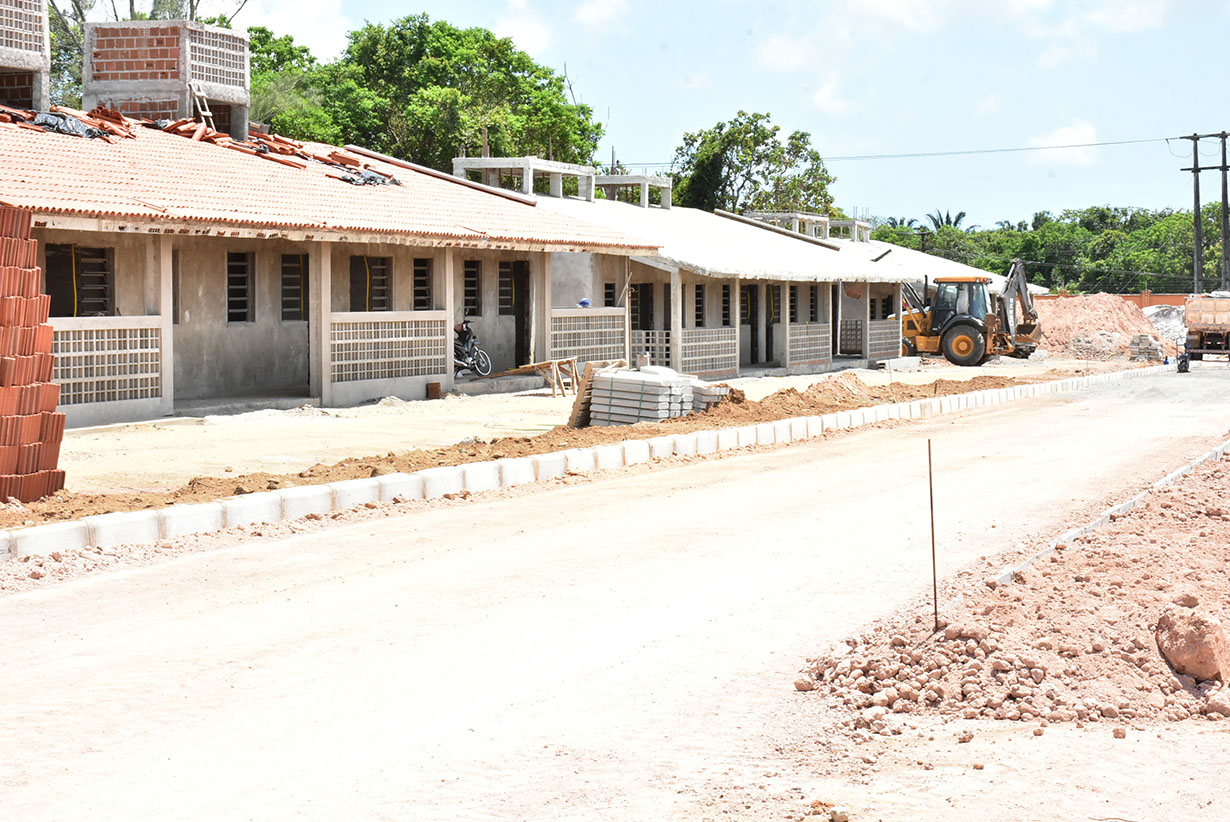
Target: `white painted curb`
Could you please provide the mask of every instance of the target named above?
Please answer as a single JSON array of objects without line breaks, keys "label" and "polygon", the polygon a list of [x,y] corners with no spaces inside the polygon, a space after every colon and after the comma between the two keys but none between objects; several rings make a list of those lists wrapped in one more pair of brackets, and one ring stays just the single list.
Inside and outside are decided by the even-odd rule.
[{"label": "white painted curb", "polygon": [[[174,506],[159,510],[115,513],[0,532],[0,556],[7,552],[14,558],[93,546],[106,547],[127,543],[154,542],[172,537],[345,510],[376,501],[431,499],[464,491],[477,492],[550,480],[570,474],[639,464],[675,455],[684,456],[787,443],[821,436],[824,432],[895,419],[920,419],[977,407],[987,407],[1020,399],[1078,390],[1099,384],[1171,371],[1173,365],[1159,365],[1125,371],[871,407],[724,429],[694,432],[531,456],[427,469],[412,474],[396,473],[377,477],[248,494],[209,503]],[[1110,515],[1134,506],[1140,496],[1108,511],[1083,530],[1063,534],[1054,542],[1065,542],[1109,520]],[[1170,483],[1202,461],[1230,450],[1230,442],[1165,478],[1155,488]]]}]

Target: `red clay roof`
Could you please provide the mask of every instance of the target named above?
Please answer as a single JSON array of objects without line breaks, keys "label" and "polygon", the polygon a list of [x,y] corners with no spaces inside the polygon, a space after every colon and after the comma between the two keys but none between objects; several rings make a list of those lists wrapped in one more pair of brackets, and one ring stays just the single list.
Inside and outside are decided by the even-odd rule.
[{"label": "red clay roof", "polygon": [[346,232],[370,232],[456,240],[467,244],[513,243],[550,248],[632,249],[635,254],[657,247],[650,242],[424,173],[362,158],[372,168],[394,176],[402,185],[353,185],[326,175],[337,170],[311,161],[302,169],[220,146],[133,124],[133,138],[94,139],[35,130],[28,125],[0,122],[0,203],[31,209],[37,213],[145,220],[175,220],[248,227]]}]

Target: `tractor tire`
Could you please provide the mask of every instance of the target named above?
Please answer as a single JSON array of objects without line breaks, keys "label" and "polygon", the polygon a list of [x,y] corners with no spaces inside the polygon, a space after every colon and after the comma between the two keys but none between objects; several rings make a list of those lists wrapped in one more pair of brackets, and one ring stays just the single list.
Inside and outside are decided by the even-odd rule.
[{"label": "tractor tire", "polygon": [[913,339],[903,338],[903,347],[905,352],[905,356],[909,356],[913,357],[918,355],[917,347]]},{"label": "tractor tire", "polygon": [[951,363],[961,366],[978,366],[986,357],[987,352],[985,335],[973,325],[961,323],[950,328],[943,338],[941,347],[945,358]]}]

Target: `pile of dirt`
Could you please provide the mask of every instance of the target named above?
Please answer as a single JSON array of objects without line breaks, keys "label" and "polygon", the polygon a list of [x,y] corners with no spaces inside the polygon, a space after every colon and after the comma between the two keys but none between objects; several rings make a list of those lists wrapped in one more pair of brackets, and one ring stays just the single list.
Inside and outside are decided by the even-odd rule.
[{"label": "pile of dirt", "polygon": [[847,371],[824,380],[802,392],[792,389],[782,390],[758,402],[747,400],[743,393],[734,388],[726,400],[705,410],[684,417],[620,427],[573,429],[561,425],[534,437],[506,437],[485,441],[476,439],[440,448],[366,456],[328,465],[318,464],[298,473],[280,474],[262,472],[235,476],[197,476],[180,488],[163,492],[141,492],[90,494],[64,492],[35,503],[0,505],[0,528],[12,528],[112,512],[138,510],[209,501],[240,494],[353,479],[505,458],[522,457],[574,448],[716,428],[771,421],[796,416],[816,415],[875,405],[1065,378],[1079,372],[1050,371],[1032,376],[1016,378],[980,376],[968,381],[942,379],[923,385],[897,383],[887,386],[869,386]]},{"label": "pile of dirt", "polygon": [[1163,339],[1156,328],[1136,305],[1112,294],[1100,293],[1035,301],[1042,330],[1041,349],[1082,359],[1103,360],[1128,355],[1132,336],[1144,334],[1162,342],[1167,354],[1176,353],[1173,340]]},{"label": "pile of dirt", "polygon": [[1185,317],[1185,306],[1155,305],[1144,308],[1143,312],[1146,317],[1157,330],[1162,339],[1181,344],[1186,340],[1187,331]]},{"label": "pile of dirt", "polygon": [[849,650],[813,660],[797,688],[815,690],[854,712],[847,724],[890,733],[894,714],[928,713],[953,718],[1078,722],[1127,719],[1177,720],[1230,717],[1230,689],[1217,679],[1201,681],[1172,667],[1159,649],[1159,622],[1216,625],[1230,601],[1230,521],[1230,461],[1206,463],[1178,484],[1150,494],[1143,503],[1106,526],[1043,558],[1002,586],[991,577],[952,608],[939,633],[933,633],[931,613],[879,626],[864,640],[849,642]]}]

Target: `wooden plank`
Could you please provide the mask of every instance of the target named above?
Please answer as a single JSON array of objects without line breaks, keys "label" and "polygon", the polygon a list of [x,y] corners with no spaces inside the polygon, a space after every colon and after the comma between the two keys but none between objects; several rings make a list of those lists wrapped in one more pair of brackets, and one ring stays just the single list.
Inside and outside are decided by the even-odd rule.
[{"label": "wooden plank", "polygon": [[622,368],[627,366],[626,360],[621,359],[610,361],[587,362],[578,386],[573,408],[567,425],[571,428],[581,428],[590,426],[590,410],[592,395],[592,382],[597,372],[609,368]]}]

